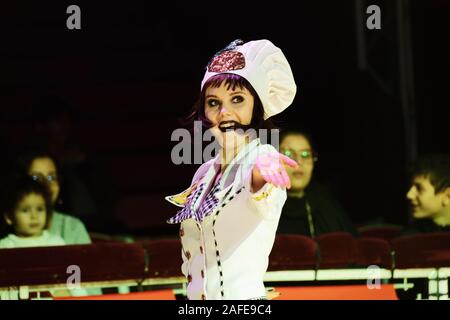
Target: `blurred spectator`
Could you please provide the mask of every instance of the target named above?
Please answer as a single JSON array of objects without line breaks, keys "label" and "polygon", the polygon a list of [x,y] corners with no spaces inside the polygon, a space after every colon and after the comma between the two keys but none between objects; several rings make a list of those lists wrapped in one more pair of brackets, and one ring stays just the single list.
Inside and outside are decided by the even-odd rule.
[{"label": "blurred spectator", "polygon": [[8,248],[29,247],[44,246],[65,245],[64,241],[59,235],[51,233],[48,230],[53,215],[51,194],[46,185],[40,183],[27,176],[11,181],[3,195],[2,204],[2,211],[1,228],[2,232],[0,242],[0,248]]},{"label": "blurred spectator", "polygon": [[66,244],[87,244],[92,242],[82,221],[76,217],[58,212],[58,202],[60,191],[60,177],[55,158],[49,153],[45,151],[35,150],[30,150],[20,156],[16,164],[17,167],[15,171],[17,175],[27,174],[37,181],[44,182],[48,185],[51,195],[52,204],[55,208],[49,230],[50,233],[61,236],[65,240]]},{"label": "blurred spectator", "polygon": [[280,141],[280,152],[290,157],[298,162],[299,166],[297,169],[287,168],[287,172],[291,181],[291,189],[288,190],[288,197],[284,205],[277,233],[288,233],[299,234],[314,237],[324,233],[338,231],[349,232],[357,236],[357,231],[346,212],[330,192],[322,185],[312,180],[314,167],[315,163],[318,159],[317,153],[313,147],[311,140],[307,134],[296,131],[288,131],[282,134]]},{"label": "blurred spectator", "polygon": [[450,156],[442,154],[431,154],[420,158],[415,165],[412,171],[412,181],[411,186],[406,196],[410,203],[412,211],[412,222],[403,230],[403,234],[408,234],[432,232],[446,231],[450,231]]}]

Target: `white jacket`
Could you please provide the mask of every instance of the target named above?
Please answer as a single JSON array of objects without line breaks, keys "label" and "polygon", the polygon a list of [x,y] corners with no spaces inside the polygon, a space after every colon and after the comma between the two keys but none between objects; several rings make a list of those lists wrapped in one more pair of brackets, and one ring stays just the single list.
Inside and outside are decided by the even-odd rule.
[{"label": "white jacket", "polygon": [[[235,300],[260,298],[266,296],[263,278],[268,266],[268,258],[274,242],[277,227],[282,208],[286,199],[286,190],[267,183],[256,193],[251,193],[251,180],[254,161],[257,155],[268,152],[277,152],[273,146],[260,144],[259,139],[255,139],[241,150],[225,171],[220,183],[226,184],[227,179],[235,180],[216,195],[219,200],[218,204],[211,214],[202,221],[198,221],[194,218],[189,218],[182,221],[180,227],[183,260],[182,271],[188,280],[187,294],[189,299],[231,299]],[[194,176],[191,187],[206,182],[207,186],[214,182],[216,171],[213,164],[220,160],[216,158],[203,164]],[[206,195],[208,188],[204,188],[197,200],[192,203],[184,203],[179,200],[181,194],[165,198],[178,206],[190,205],[191,210],[196,210]]]}]

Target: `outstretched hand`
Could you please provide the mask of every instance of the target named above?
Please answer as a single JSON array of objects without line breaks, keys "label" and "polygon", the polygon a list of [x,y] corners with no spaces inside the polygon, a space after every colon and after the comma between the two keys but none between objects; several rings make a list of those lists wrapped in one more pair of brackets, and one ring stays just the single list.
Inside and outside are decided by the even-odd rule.
[{"label": "outstretched hand", "polygon": [[[253,175],[253,185],[254,189],[258,190],[266,181],[278,187],[285,187],[289,189],[291,187],[291,183],[288,175],[284,166],[286,165],[296,169],[299,165],[293,160],[286,156],[280,153],[266,153],[260,155],[256,158]],[[262,185],[260,179],[264,180]]]}]

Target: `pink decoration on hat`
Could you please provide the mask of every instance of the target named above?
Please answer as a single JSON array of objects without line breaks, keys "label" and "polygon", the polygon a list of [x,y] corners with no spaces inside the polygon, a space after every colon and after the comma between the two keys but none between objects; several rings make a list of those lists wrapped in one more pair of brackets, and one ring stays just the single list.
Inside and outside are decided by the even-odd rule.
[{"label": "pink decoration on hat", "polygon": [[208,66],[208,72],[214,72],[218,73],[223,72],[234,70],[239,70],[245,68],[245,60],[244,56],[241,52],[233,51],[225,51],[220,54],[214,57],[211,62]]},{"label": "pink decoration on hat", "polygon": [[296,94],[297,88],[293,74],[289,64],[281,49],[268,40],[262,39],[244,43],[240,40],[236,40],[214,56],[210,61],[207,68],[201,84],[201,90],[208,79],[220,73],[230,73],[238,75],[246,79],[255,90],[262,103],[264,110],[264,120],[278,114],[291,105]]}]

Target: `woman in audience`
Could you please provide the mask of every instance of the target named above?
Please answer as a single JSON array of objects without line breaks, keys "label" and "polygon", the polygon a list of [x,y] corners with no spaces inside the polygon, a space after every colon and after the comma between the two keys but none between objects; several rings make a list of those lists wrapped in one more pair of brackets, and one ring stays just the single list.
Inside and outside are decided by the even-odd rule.
[{"label": "woman in audience", "polygon": [[292,187],[287,192],[287,199],[283,208],[277,232],[282,233],[300,234],[312,237],[325,233],[341,231],[342,232],[348,232],[356,236],[357,232],[349,216],[339,202],[327,188],[313,179],[313,173],[316,162],[318,158],[310,139],[307,134],[297,131],[286,131],[281,135],[280,144],[280,151],[285,155],[297,161],[299,165],[297,168],[287,168]]}]

